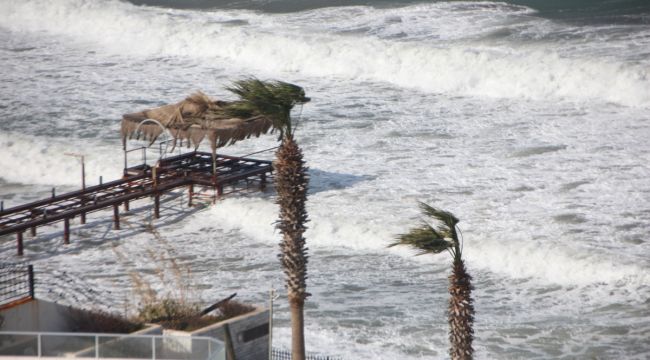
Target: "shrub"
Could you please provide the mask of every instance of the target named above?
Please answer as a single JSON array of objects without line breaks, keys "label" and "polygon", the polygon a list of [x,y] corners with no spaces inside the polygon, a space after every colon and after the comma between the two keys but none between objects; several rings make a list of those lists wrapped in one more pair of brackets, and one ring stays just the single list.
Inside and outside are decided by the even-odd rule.
[{"label": "shrub", "polygon": [[187,331],[191,331],[237,316],[247,313],[256,309],[252,306],[230,300],[225,302],[219,306],[217,315],[201,315],[201,308],[197,305],[174,299],[167,298],[160,301],[147,304],[139,311],[139,319],[144,322],[157,323],[168,329]]},{"label": "shrub", "polygon": [[83,310],[70,307],[68,310],[68,325],[71,332],[109,333],[129,333],[140,330],[144,327],[143,323],[127,319],[119,315],[100,310]]}]

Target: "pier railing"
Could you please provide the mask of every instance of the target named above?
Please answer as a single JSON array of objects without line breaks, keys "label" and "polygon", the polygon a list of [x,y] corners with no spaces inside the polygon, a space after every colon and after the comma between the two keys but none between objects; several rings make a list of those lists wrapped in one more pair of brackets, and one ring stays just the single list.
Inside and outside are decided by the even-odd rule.
[{"label": "pier railing", "polygon": [[84,187],[80,190],[57,195],[53,189],[51,197],[37,201],[9,208],[0,208],[0,236],[16,234],[17,255],[23,255],[23,233],[29,231],[34,238],[38,226],[63,221],[63,244],[70,244],[70,221],[79,216],[81,224],[86,224],[86,214],[113,207],[113,223],[116,230],[120,230],[120,216],[119,207],[123,205],[125,210],[129,212],[129,202],[148,197],[154,198],[154,216],[159,219],[160,197],[170,191],[186,187],[188,191],[188,206],[192,206],[195,186],[214,190],[213,201],[223,195],[226,186],[235,189],[241,184],[258,183],[259,188],[263,190],[273,169],[271,161],[220,155],[213,161],[211,154],[200,152],[192,152],[158,160],[154,166],[150,166],[145,163],[133,167],[125,168],[123,178],[93,186]]}]

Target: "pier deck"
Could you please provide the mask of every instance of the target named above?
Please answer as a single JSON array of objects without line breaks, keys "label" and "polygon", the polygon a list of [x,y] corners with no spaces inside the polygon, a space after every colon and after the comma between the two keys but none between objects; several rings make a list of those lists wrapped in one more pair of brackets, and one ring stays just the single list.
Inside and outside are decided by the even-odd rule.
[{"label": "pier deck", "polygon": [[23,255],[23,233],[29,229],[34,237],[38,226],[64,221],[64,244],[69,243],[69,221],[79,215],[81,224],[85,223],[86,214],[108,208],[113,207],[113,220],[115,229],[119,229],[119,206],[123,205],[128,211],[129,201],[150,197],[154,197],[154,217],[159,218],[160,196],[165,193],[181,187],[187,187],[189,194],[188,205],[192,205],[195,185],[214,188],[218,195],[222,195],[224,187],[231,186],[243,181],[258,180],[262,190],[266,184],[267,174],[272,174],[272,163],[269,161],[223,155],[217,155],[215,168],[216,177],[213,173],[212,154],[204,152],[193,152],[161,159],[155,168],[144,164],[124,169],[124,175],[122,179],[88,187],[84,189],[55,196],[0,211],[0,236],[17,233],[17,255]]}]

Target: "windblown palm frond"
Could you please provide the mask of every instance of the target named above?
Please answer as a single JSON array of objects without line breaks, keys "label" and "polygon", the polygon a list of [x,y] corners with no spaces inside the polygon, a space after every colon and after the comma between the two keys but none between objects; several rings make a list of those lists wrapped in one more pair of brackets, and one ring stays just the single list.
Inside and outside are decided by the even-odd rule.
[{"label": "windblown palm frond", "polygon": [[437,228],[427,223],[412,229],[409,233],[397,236],[397,241],[388,246],[405,245],[421,250],[417,255],[434,254],[448,250],[453,259],[453,268],[452,273],[449,277],[449,288],[450,298],[448,306],[448,312],[450,348],[449,353],[452,360],[471,360],[473,356],[473,337],[474,309],[471,294],[473,287],[471,283],[472,278],[466,270],[462,256],[462,252],[456,227],[459,221],[452,213],[433,207],[421,202],[419,206],[423,214],[437,221]]},{"label": "windblown palm frond", "polygon": [[272,122],[274,128],[280,131],[280,138],[283,138],[285,133],[292,136],[292,125],[290,115],[291,109],[297,104],[302,104],[311,100],[305,96],[304,88],[290,83],[279,81],[262,81],[253,77],[235,81],[232,86],[225,88],[239,96],[240,100],[232,103],[225,110],[233,116],[246,118],[258,115],[262,115],[269,118]]},{"label": "windblown palm frond", "polygon": [[457,218],[450,212],[433,207],[425,203],[421,202],[419,204],[420,208],[423,213],[439,221],[443,224],[449,229],[453,229],[459,223],[459,219]]},{"label": "windblown palm frond", "polygon": [[418,250],[420,250],[417,255],[422,255],[431,253],[436,254],[449,249],[454,244],[444,239],[446,238],[430,225],[425,224],[420,227],[413,229],[408,233],[397,236],[397,241],[389,245],[389,247],[400,245],[406,245]]}]

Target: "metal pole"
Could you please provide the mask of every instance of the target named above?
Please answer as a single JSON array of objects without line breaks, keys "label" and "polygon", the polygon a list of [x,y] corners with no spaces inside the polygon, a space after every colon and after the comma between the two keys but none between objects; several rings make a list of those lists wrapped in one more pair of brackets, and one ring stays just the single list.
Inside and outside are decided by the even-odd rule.
[{"label": "metal pole", "polygon": [[103,183],[103,178],[101,175],[99,178],[99,185],[102,185]]},{"label": "metal pole", "polygon": [[85,180],[85,159],[84,155],[81,155],[81,163],[82,181],[82,189],[84,190],[86,189]]},{"label": "metal pole", "polygon": [[0,201],[0,212],[4,211],[4,201]]},{"label": "metal pole", "polygon": [[70,234],[70,227],[69,218],[65,218],[64,221],[64,244],[67,245],[69,244]]},{"label": "metal pole", "polygon": [[17,231],[17,254],[18,256],[22,256],[23,254],[23,234],[20,230],[18,233]]},{"label": "metal pole", "polygon": [[113,207],[114,212],[113,215],[114,229],[116,230],[120,230],[119,208],[119,204],[114,204]]},{"label": "metal pole", "polygon": [[155,340],[155,336],[152,336],[152,359],[155,360],[156,358],[156,353]]},{"label": "metal pole", "polygon": [[42,356],[42,335],[39,333],[37,336],[37,355],[40,359]]},{"label": "metal pole", "polygon": [[34,276],[33,265],[28,265],[28,270],[29,288],[30,298],[33,299],[35,299],[34,283]]},{"label": "metal pole", "polygon": [[64,153],[64,155],[75,157],[80,159],[81,163],[82,189],[85,190],[85,156],[81,154],[73,153]]},{"label": "metal pole", "polygon": [[53,198],[55,198],[56,194],[55,191],[55,187],[53,187],[51,191],[52,197]]},{"label": "metal pole", "polygon": [[270,306],[269,304],[269,350],[268,357],[269,355],[269,360],[272,360],[273,346],[272,348],[273,339],[272,341],[273,335],[273,312],[274,300],[278,299],[279,296],[276,293],[275,289],[272,286],[269,293]]},{"label": "metal pole", "polygon": [[99,344],[98,335],[95,335],[95,357],[96,359],[99,358]]}]

